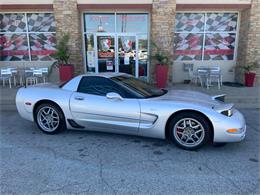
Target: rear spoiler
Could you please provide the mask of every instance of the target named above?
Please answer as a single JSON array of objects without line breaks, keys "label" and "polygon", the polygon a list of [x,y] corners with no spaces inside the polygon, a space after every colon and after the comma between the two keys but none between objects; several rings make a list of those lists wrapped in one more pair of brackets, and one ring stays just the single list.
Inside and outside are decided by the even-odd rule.
[{"label": "rear spoiler", "polygon": [[212,96],[212,100],[217,100],[223,102],[225,102],[225,98],[226,94],[220,94],[222,95],[218,95]]}]

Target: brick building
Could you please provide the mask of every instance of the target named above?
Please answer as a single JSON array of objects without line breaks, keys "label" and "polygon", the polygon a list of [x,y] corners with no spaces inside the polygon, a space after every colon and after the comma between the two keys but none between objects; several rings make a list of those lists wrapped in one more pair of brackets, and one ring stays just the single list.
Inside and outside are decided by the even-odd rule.
[{"label": "brick building", "polygon": [[[260,60],[260,0],[221,0],[217,1],[203,0],[105,0],[47,0],[43,1],[37,0],[2,0],[0,6],[0,67],[13,66],[19,67],[32,66],[50,66],[54,61],[49,55],[55,51],[56,43],[64,32],[69,32],[71,36],[70,44],[71,63],[75,64],[75,73],[111,71],[116,72],[126,72],[150,81],[154,81],[154,69],[155,63],[150,58],[152,51],[151,42],[154,42],[170,56],[171,64],[169,82],[182,82],[189,77],[188,72],[183,67],[190,64],[195,69],[199,66],[207,66],[220,65],[224,81],[236,81],[243,82],[241,67],[251,62]],[[260,75],[258,69],[257,82],[260,83]]]}]

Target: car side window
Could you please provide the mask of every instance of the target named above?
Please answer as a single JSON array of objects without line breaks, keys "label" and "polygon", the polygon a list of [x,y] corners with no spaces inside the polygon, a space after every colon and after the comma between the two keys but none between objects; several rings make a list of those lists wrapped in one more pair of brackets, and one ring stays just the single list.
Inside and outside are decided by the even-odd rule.
[{"label": "car side window", "polygon": [[120,91],[114,82],[110,81],[108,78],[93,76],[86,76],[82,78],[78,87],[78,92],[89,94],[102,96],[106,96],[107,93],[111,92],[115,92],[119,94],[123,97],[124,97],[124,92]]}]

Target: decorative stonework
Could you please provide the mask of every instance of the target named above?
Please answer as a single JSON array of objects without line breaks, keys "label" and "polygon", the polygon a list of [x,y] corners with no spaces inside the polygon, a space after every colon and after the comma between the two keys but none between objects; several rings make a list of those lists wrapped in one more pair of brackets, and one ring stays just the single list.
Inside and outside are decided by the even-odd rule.
[{"label": "decorative stonework", "polygon": [[[173,53],[174,55],[173,48],[174,29],[175,23],[175,22],[176,0],[153,0],[153,5],[151,17],[152,21],[151,26],[151,41],[153,42],[159,47],[167,54],[168,54],[170,60],[170,64],[168,80],[170,82],[172,78],[172,69],[171,67],[173,63]],[[151,82],[154,82],[155,70],[155,66],[156,62],[153,60],[151,60],[150,71]],[[152,48],[151,52],[154,53],[154,49]]]},{"label": "decorative stonework", "polygon": [[[260,0],[252,0],[252,5],[251,9],[249,9],[241,11],[240,29],[239,34],[239,41],[237,57],[236,79],[237,82],[244,83],[243,72],[240,67],[244,66],[249,63],[252,62],[256,61],[260,62],[260,22],[259,24],[260,18]],[[260,69],[258,69],[257,72],[257,76],[256,83],[260,84]]]},{"label": "decorative stonework", "polygon": [[64,33],[68,33],[70,34],[70,38],[69,45],[71,57],[69,62],[75,66],[75,73],[76,75],[84,72],[83,57],[82,56],[83,49],[81,39],[82,41],[81,34],[80,13],[77,8],[77,0],[54,0],[53,3],[54,14],[56,22],[56,31],[57,41]]}]

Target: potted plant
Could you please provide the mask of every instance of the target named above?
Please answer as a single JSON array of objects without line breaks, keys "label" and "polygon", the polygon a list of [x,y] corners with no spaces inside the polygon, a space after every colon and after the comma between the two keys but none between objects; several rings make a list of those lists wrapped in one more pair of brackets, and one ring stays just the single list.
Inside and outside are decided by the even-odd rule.
[{"label": "potted plant", "polygon": [[152,57],[157,61],[156,68],[156,79],[157,87],[160,88],[165,88],[167,83],[168,77],[168,65],[169,59],[167,55],[154,43],[152,43],[152,45],[155,49],[155,53]]},{"label": "potted plant", "polygon": [[56,63],[57,65],[58,63],[59,71],[60,81],[64,82],[73,78],[74,74],[74,66],[71,64],[69,64],[69,60],[70,56],[69,53],[68,44],[70,37],[68,33],[63,35],[57,45],[57,49],[55,53],[51,55],[53,58],[57,60]]},{"label": "potted plant", "polygon": [[260,65],[256,62],[252,62],[254,63],[249,63],[249,64],[243,67],[241,68],[243,68],[245,72],[244,74],[245,86],[249,87],[253,87],[255,78],[256,77],[256,73],[254,72],[259,66]]}]

